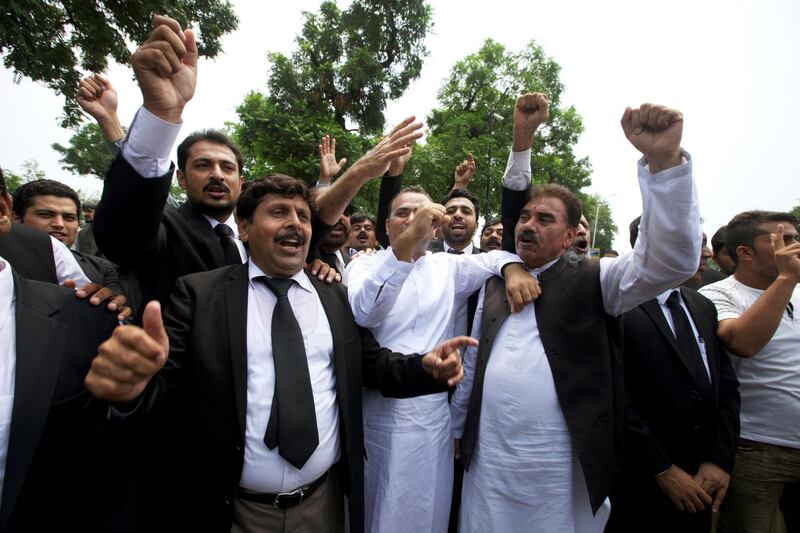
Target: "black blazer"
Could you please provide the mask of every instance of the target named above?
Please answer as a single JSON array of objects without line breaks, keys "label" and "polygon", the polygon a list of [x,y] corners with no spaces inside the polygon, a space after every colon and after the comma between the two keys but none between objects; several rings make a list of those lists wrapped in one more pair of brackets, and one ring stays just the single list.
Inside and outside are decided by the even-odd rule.
[{"label": "black blazer", "polygon": [[19,223],[13,223],[8,234],[0,235],[0,256],[8,259],[17,274],[27,279],[50,283],[58,284],[58,280],[51,238],[47,233]]},{"label": "black blazer", "polygon": [[112,501],[120,482],[109,475],[117,470],[113,463],[116,442],[110,433],[99,428],[106,415],[106,404],[93,399],[82,384],[100,343],[110,336],[116,324],[115,314],[75,298],[73,291],[53,284],[27,280],[15,273],[16,363],[14,396],[7,458],[0,510],[0,532],[57,531],[122,531],[127,520],[122,508]]},{"label": "black blazer", "polygon": [[711,377],[711,389],[695,382],[683,353],[679,351],[677,343],[657,300],[653,299],[624,314],[624,363],[625,387],[630,399],[625,418],[625,479],[653,482],[653,477],[674,464],[693,476],[702,462],[710,461],[731,473],[739,430],[739,403],[738,382],[727,355],[717,338],[717,311],[712,302],[692,289],[682,287],[680,291],[693,322],[704,341]]},{"label": "black blazer", "polygon": [[[170,360],[148,391],[145,405],[154,405],[166,401],[169,412],[181,414],[172,421],[179,427],[176,444],[168,447],[182,452],[188,477],[181,480],[182,491],[187,495],[188,510],[179,512],[175,517],[186,531],[231,531],[232,507],[243,467],[247,393],[247,322],[248,268],[246,264],[179,278],[164,321],[170,338]],[[343,286],[326,284],[310,277],[325,310],[333,338],[341,446],[340,475],[349,503],[350,531],[359,532],[364,529],[362,385],[380,389],[386,396],[405,397],[444,391],[447,387],[433,381],[421,366],[421,357],[393,353],[378,346],[371,333],[355,324]]]}]

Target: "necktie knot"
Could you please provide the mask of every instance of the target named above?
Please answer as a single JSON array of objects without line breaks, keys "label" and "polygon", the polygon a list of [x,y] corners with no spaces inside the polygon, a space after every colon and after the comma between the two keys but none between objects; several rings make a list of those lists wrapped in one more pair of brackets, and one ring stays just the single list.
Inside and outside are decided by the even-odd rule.
[{"label": "necktie knot", "polygon": [[666,302],[668,308],[672,309],[676,306],[680,307],[680,299],[678,291],[672,291],[668,297]]},{"label": "necktie knot", "polygon": [[233,237],[233,231],[228,225],[223,223],[220,223],[215,226],[213,230],[216,235],[221,238],[224,237]]},{"label": "necktie knot", "polygon": [[279,298],[287,296],[289,289],[294,282],[294,280],[290,278],[276,278],[260,277],[259,279]]},{"label": "necktie knot", "polygon": [[447,253],[457,255],[462,255],[464,252],[461,250],[457,250],[453,248],[451,248],[447,250]]}]

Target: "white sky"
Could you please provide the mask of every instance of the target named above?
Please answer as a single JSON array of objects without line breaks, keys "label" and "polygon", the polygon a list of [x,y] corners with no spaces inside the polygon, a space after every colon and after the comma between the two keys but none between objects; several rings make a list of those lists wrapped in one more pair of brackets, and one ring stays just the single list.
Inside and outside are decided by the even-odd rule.
[{"label": "white sky", "polygon": [[[705,231],[710,235],[736,213],[748,209],[787,210],[800,202],[796,179],[797,126],[800,122],[798,56],[800,49],[800,3],[789,0],[723,0],[620,1],[562,0],[550,2],[432,0],[435,26],[426,43],[430,52],[421,75],[401,99],[390,103],[386,111],[389,124],[413,113],[422,119],[436,103],[436,93],[453,63],[479,48],[488,36],[517,51],[532,37],[562,66],[561,79],[567,88],[561,102],[577,107],[586,129],[575,151],[580,156],[589,155],[593,168],[591,192],[598,192],[610,201],[614,218],[621,230],[615,242],[617,250],[627,250],[627,223],[642,211],[635,171],[636,152],[623,137],[618,121],[625,106],[652,101],[680,109],[685,117],[683,146],[692,154]],[[197,93],[184,112],[184,134],[203,127],[217,127],[236,119],[235,108],[249,90],[266,90],[268,50],[290,52],[300,28],[302,10],[316,11],[319,0],[283,2],[234,1],[240,21],[239,29],[223,39],[225,53],[214,61],[200,60]],[[0,125],[0,166],[19,171],[24,160],[35,159],[47,175],[88,192],[102,188],[99,180],[73,177],[59,167],[58,154],[49,147],[54,142],[67,143],[71,132],[58,126],[62,100],[43,86],[24,80],[17,86],[10,70],[0,68]],[[142,100],[129,68],[116,65],[107,72],[120,95],[119,117],[127,125]]]}]

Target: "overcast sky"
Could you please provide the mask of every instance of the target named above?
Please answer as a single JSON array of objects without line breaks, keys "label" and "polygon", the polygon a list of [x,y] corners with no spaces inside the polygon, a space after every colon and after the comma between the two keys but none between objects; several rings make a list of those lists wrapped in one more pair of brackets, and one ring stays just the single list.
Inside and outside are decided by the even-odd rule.
[{"label": "overcast sky", "polygon": [[[425,42],[430,52],[421,75],[400,100],[389,103],[386,113],[390,124],[412,113],[423,118],[436,103],[436,93],[453,63],[478,48],[488,36],[516,51],[533,38],[562,66],[561,79],[566,87],[562,103],[575,106],[583,118],[586,130],[575,150],[579,156],[589,155],[593,168],[591,190],[608,198],[616,224],[622,229],[614,244],[620,250],[628,250],[626,224],[642,211],[635,169],[636,153],[623,136],[618,121],[625,106],[654,101],[682,110],[685,117],[683,146],[692,154],[705,229],[710,235],[736,213],[748,209],[787,210],[799,203],[797,172],[800,77],[800,3],[789,0],[745,1],[582,1],[522,2],[518,0],[468,1],[432,0],[435,27]],[[197,93],[184,112],[184,134],[203,127],[217,127],[236,119],[235,108],[250,90],[266,90],[267,51],[291,52],[303,10],[316,10],[319,1],[270,2],[234,0],[240,28],[223,39],[224,53],[215,60],[200,60]],[[35,159],[49,176],[86,191],[100,191],[100,180],[74,178],[59,167],[58,156],[49,146],[54,142],[67,143],[71,132],[58,127],[62,101],[45,87],[25,80],[14,85],[11,70],[0,69],[0,125],[0,166],[19,171],[24,160]],[[127,125],[142,100],[129,68],[114,64],[107,73],[120,94],[119,116]]]}]

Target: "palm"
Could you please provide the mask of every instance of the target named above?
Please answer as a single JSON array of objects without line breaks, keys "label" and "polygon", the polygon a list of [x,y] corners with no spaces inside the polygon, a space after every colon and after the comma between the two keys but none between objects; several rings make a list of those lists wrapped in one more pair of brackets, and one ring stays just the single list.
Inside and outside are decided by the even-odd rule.
[{"label": "palm", "polygon": [[320,162],[320,173],[327,177],[331,177],[337,175],[341,169],[341,166],[337,163],[335,154],[330,153],[321,157]]}]

